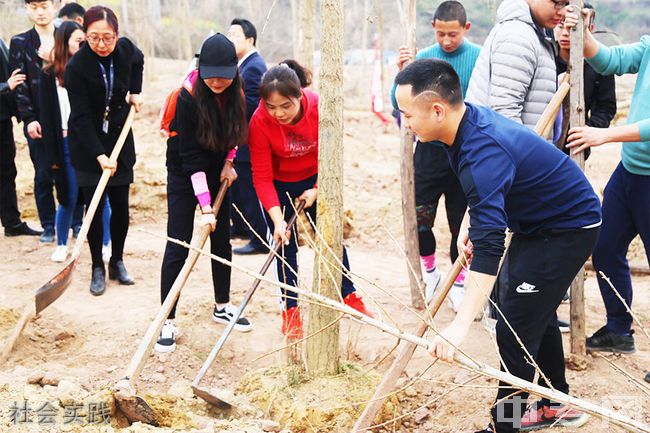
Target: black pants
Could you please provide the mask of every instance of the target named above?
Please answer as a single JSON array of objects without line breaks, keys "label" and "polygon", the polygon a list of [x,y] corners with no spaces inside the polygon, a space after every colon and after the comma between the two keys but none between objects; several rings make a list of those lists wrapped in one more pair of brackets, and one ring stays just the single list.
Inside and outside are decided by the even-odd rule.
[{"label": "black pants", "polygon": [[[168,174],[167,192],[168,196],[168,212],[167,233],[169,237],[190,243],[194,226],[195,213],[198,203],[193,191],[189,177],[180,175]],[[188,255],[188,249],[173,243],[167,242],[164,254],[161,272],[161,303],[165,299],[182,268]],[[228,260],[232,258],[230,239],[230,219],[229,194],[227,194],[217,216],[217,226],[210,236],[210,249],[211,253]],[[231,279],[231,268],[211,259],[214,296],[216,303],[228,303]],[[219,185],[209,181],[209,187],[212,198],[216,198]],[[169,320],[175,318],[176,308],[176,303],[168,316]]]},{"label": "black pants", "polygon": [[[561,335],[558,327],[556,311],[567,288],[591,253],[598,237],[600,228],[556,231],[538,235],[513,235],[509,253],[509,288],[501,307],[501,311],[547,378],[558,391],[568,393],[570,386],[566,383],[564,358]],[[527,381],[533,381],[535,370],[504,320],[500,316],[496,326],[497,343],[502,360],[510,373]],[[525,411],[528,394],[523,392],[498,404],[492,410],[492,417],[497,433],[519,432],[520,421]],[[500,383],[496,401],[498,401],[518,391],[505,383]],[[541,386],[549,387],[541,376],[538,382]]]},{"label": "black pants", "polygon": [[[104,267],[102,256],[103,236],[103,229],[102,218],[104,205],[106,200],[106,195],[109,198],[112,211],[110,223],[111,239],[112,244],[111,249],[112,254],[110,262],[114,263],[123,259],[123,253],[125,241],[128,232],[129,224],[129,185],[119,185],[111,186],[109,185],[103,194],[93,218],[88,234],[88,241],[92,259],[92,267]],[[80,188],[86,207],[89,207],[96,186],[85,187]]]},{"label": "black pants", "polygon": [[439,200],[443,194],[445,198],[445,207],[451,238],[449,250],[452,263],[458,257],[458,253],[456,244],[460,228],[467,206],[466,198],[459,181],[455,174],[451,169],[445,148],[439,143],[431,142],[423,143],[418,141],[414,155],[414,175],[416,195],[416,211],[418,227],[419,250],[420,256],[428,256],[436,252],[436,240],[432,230],[435,220]]},{"label": "black pants", "polygon": [[0,222],[4,228],[14,227],[21,223],[20,217],[20,213],[18,209],[15,180],[17,175],[17,171],[15,163],[16,150],[13,133],[13,127],[11,119],[0,121]]},{"label": "black pants", "polygon": [[[255,232],[263,239],[266,237],[267,227],[262,207],[258,199],[253,185],[251,163],[246,161],[241,161],[235,160],[235,167],[238,177],[231,188],[231,193],[232,201],[242,213]],[[252,244],[263,248],[263,244],[254,233],[250,233],[250,230],[237,211],[233,210],[231,214],[234,232],[244,232],[249,233],[249,239]]]},{"label": "black pants", "polygon": [[32,161],[35,172],[34,183],[34,196],[41,225],[45,228],[49,228],[54,229],[55,221],[55,214],[56,210],[53,190],[54,184],[52,177],[51,167],[49,162],[41,139],[30,139],[25,126],[24,131],[28,144],[30,157]]}]

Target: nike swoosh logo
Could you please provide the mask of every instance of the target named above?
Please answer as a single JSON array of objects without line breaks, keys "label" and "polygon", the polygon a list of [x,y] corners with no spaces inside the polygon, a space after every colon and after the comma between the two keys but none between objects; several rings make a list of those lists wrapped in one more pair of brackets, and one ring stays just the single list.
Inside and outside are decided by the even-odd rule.
[{"label": "nike swoosh logo", "polygon": [[527,283],[523,283],[517,287],[516,290],[517,293],[527,294],[530,293],[535,293],[539,292],[534,285]]}]

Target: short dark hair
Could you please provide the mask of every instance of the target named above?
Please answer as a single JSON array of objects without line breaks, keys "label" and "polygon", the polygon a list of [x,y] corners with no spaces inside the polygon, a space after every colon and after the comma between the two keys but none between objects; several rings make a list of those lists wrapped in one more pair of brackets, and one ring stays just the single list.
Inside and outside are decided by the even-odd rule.
[{"label": "short dark hair", "polygon": [[257,36],[257,32],[255,27],[249,20],[241,18],[236,18],[231,21],[231,25],[238,25],[241,27],[246,38],[253,38],[253,45],[256,45]]},{"label": "short dark hair", "polygon": [[66,17],[72,20],[76,19],[78,17],[83,17],[86,11],[84,7],[77,3],[72,2],[67,4],[60,9],[58,16],[60,18]]},{"label": "short dark hair", "polygon": [[434,14],[432,21],[434,25],[437,20],[448,22],[454,21],[458,20],[461,26],[465,26],[467,22],[467,16],[466,11],[463,5],[458,1],[453,0],[445,1],[439,5]]},{"label": "short dark hair", "polygon": [[38,2],[47,1],[49,1],[53,3],[55,2],[52,0],[24,0],[24,3],[27,4]]},{"label": "short dark hair", "polygon": [[415,60],[396,75],[395,82],[398,85],[412,85],[412,95],[417,96],[422,93],[427,91],[435,93],[438,97],[446,101],[451,105],[455,106],[463,102],[463,96],[459,77],[451,65],[443,60],[431,58]]}]

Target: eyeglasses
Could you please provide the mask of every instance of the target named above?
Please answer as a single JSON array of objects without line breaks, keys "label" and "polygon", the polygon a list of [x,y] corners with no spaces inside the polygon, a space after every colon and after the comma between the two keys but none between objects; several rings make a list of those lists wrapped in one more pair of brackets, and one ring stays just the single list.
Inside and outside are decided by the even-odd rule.
[{"label": "eyeglasses", "polygon": [[113,43],[114,42],[116,37],[115,34],[105,34],[101,36],[100,36],[96,34],[91,34],[86,36],[86,40],[91,44],[96,45],[101,41],[103,41],[105,45],[109,45]]},{"label": "eyeglasses", "polygon": [[553,3],[555,11],[556,10],[560,10],[564,8],[570,4],[570,2],[569,1],[555,0],[551,0]]}]

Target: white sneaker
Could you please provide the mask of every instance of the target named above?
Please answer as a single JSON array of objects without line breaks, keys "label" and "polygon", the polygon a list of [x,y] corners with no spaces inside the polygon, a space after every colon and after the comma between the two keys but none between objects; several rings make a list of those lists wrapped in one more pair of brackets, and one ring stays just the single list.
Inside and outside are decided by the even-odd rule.
[{"label": "white sneaker", "polygon": [[154,351],[161,353],[170,353],[175,351],[176,345],[176,340],[180,334],[178,330],[171,319],[167,319],[164,324],[162,329],[158,340],[154,347]]},{"label": "white sneaker", "polygon": [[51,261],[61,263],[59,262],[64,262],[67,258],[68,251],[67,250],[67,246],[65,245],[58,245],[55,250],[50,257]]},{"label": "white sneaker", "polygon": [[434,293],[439,284],[441,279],[441,273],[435,268],[431,271],[425,271],[423,277],[424,281],[426,285],[425,296],[425,300],[426,304],[429,304],[433,298]]},{"label": "white sneaker", "polygon": [[103,245],[102,248],[102,258],[104,263],[107,264],[109,263],[112,253],[111,246],[109,245]]},{"label": "white sneaker", "polygon": [[449,293],[447,298],[449,306],[451,307],[454,312],[458,313],[465,293],[465,288],[463,284],[454,283]]}]

